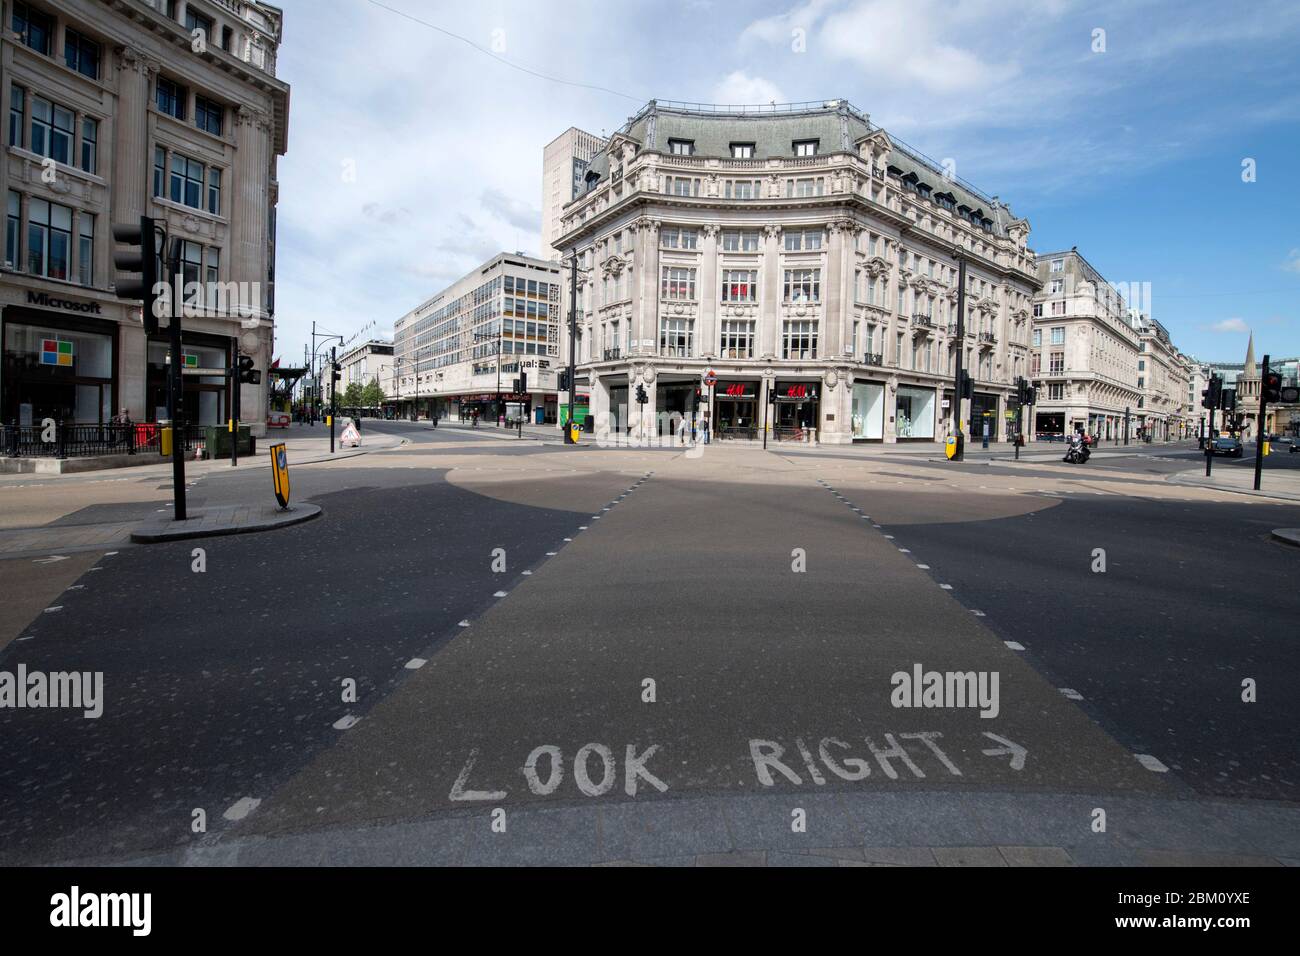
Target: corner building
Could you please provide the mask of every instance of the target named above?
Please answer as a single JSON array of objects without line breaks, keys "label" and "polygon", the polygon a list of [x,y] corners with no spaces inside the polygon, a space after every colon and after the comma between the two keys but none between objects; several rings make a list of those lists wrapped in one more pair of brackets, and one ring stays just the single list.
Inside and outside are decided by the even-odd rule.
[{"label": "corner building", "polygon": [[[952,382],[958,348],[975,382],[974,399],[965,407],[967,435],[1006,438],[1015,378],[1027,374],[1032,297],[1038,286],[1028,224],[997,198],[986,196],[872,125],[867,115],[840,101],[758,107],[722,107],[652,101],[611,137],[587,170],[583,194],[564,207],[556,247],[566,259],[563,278],[569,283],[571,257],[577,260],[579,380],[586,379],[598,432],[638,441],[666,435],[678,418],[709,419],[716,438],[795,440],[831,443],[941,441],[953,424]],[[967,259],[965,341],[956,337],[958,254]],[[634,399],[639,385],[648,393],[644,414]],[[701,382],[710,369],[718,379],[711,390]]]},{"label": "corner building", "polygon": [[[46,417],[86,424],[101,424],[123,410],[136,422],[166,418],[168,332],[146,339],[139,305],[116,298],[111,226],[152,215],[182,247],[184,281],[205,284],[204,315],[183,319],[185,364],[204,368],[229,368],[240,353],[252,356],[263,384],[242,386],[242,418],[263,435],[274,328],[276,161],[287,149],[289,87],[274,76],[283,20],[280,8],[251,0],[6,0],[0,6],[0,96],[9,107],[0,166],[0,191],[7,203],[5,248],[0,273],[4,365],[0,369],[0,418],[27,426]],[[193,424],[216,425],[231,415],[231,395],[227,376],[185,376],[185,418]],[[243,289],[234,309],[215,294],[216,285]]]}]

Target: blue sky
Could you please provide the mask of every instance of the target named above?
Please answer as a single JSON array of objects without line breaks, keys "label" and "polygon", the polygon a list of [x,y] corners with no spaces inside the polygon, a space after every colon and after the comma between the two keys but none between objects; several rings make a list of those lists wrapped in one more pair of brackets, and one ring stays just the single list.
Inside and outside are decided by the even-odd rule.
[{"label": "blue sky", "polygon": [[[614,131],[649,98],[752,104],[846,98],[896,137],[937,159],[954,159],[958,175],[1004,200],[1032,223],[1031,247],[1042,253],[1076,246],[1111,282],[1150,283],[1151,309],[1181,349],[1206,360],[1240,360],[1252,329],[1258,355],[1300,352],[1300,3],[1266,0],[1230,4],[1160,2],[1074,3],[1063,0],[811,0],[807,3],[604,0],[450,3],[415,0],[282,0],[286,21],[277,74],[292,86],[288,153],[280,162],[277,354],[298,363],[312,324],[347,337],[390,334],[395,319],[499,250],[538,253],[543,145],[571,125],[597,133]],[[471,42],[510,63],[569,83],[533,76],[473,48]],[[1243,182],[1244,160],[1254,160],[1255,180]]]}]

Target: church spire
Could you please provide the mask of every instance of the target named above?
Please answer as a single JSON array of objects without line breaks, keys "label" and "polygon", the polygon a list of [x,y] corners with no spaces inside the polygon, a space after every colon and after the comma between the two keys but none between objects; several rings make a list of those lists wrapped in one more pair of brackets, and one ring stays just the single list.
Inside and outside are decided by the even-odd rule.
[{"label": "church spire", "polygon": [[1248,345],[1242,377],[1246,379],[1252,379],[1257,377],[1257,372],[1253,346],[1253,331],[1249,334]]}]

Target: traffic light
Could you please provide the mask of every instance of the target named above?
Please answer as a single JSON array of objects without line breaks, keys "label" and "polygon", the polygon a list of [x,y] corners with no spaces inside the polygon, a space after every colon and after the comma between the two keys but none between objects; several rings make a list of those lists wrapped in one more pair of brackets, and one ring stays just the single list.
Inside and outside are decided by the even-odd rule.
[{"label": "traffic light", "polygon": [[648,396],[643,384],[638,384],[636,391],[636,399],[639,404],[646,404],[648,401]]},{"label": "traffic light", "polygon": [[520,387],[521,383],[519,378],[512,379],[512,393],[516,395],[521,394],[521,389]]},{"label": "traffic light", "polygon": [[1029,381],[1023,377],[1017,377],[1017,389],[1016,402],[1018,406],[1023,407],[1033,404],[1031,397],[1032,389]]},{"label": "traffic light", "polygon": [[1226,388],[1221,390],[1220,397],[1220,409],[1230,413],[1236,410],[1237,404],[1237,388]]},{"label": "traffic light", "polygon": [[968,371],[963,368],[962,373],[959,399],[973,399],[973,381]]},{"label": "traffic light", "polygon": [[567,369],[560,369],[557,374],[557,389],[560,391],[569,391],[569,373]]},{"label": "traffic light", "polygon": [[528,392],[527,374],[525,371],[521,371],[516,384],[516,393],[521,395]]},{"label": "traffic light", "polygon": [[1205,409],[1214,410],[1220,408],[1222,403],[1222,393],[1223,379],[1217,375],[1212,375],[1209,380],[1207,389],[1203,390],[1202,395],[1203,400],[1202,405]]},{"label": "traffic light", "polygon": [[261,384],[261,371],[254,368],[254,359],[250,356],[244,355],[240,355],[238,359],[238,376],[240,383],[256,385]]},{"label": "traffic light", "polygon": [[1262,388],[1263,398],[1266,403],[1277,403],[1281,401],[1281,396],[1282,384],[1281,375],[1277,372],[1271,370],[1262,378]]},{"label": "traffic light", "polygon": [[138,224],[113,224],[112,232],[115,242],[134,248],[129,251],[115,251],[113,255],[115,270],[129,274],[129,278],[117,280],[115,284],[116,296],[122,299],[142,301],[142,320],[147,336],[157,335],[159,328],[154,288],[160,275],[157,233],[154,218],[141,216]]}]

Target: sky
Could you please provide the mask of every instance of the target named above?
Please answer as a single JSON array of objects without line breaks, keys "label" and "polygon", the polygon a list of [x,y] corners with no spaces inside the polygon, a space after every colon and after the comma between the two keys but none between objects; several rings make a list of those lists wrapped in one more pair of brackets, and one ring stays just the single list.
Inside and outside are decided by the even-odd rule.
[{"label": "sky", "polygon": [[1065,0],[763,0],[611,0],[431,2],[427,0],[279,0],[286,16],[276,75],[291,85],[288,151],[279,161],[276,351],[286,365],[299,365],[313,325],[351,342],[390,337],[395,320],[499,251],[539,254],[543,147],[570,126],[611,134],[650,99],[736,104],[846,99],[895,138],[956,169],[957,175],[1003,200],[1031,224],[1030,247],[1039,254],[1076,247],[1108,281],[1150,289],[1143,308],[1167,327],[1178,348],[1204,361],[1240,361],[1253,330],[1257,355],[1300,355],[1300,5],[1293,1],[1076,3]]}]

